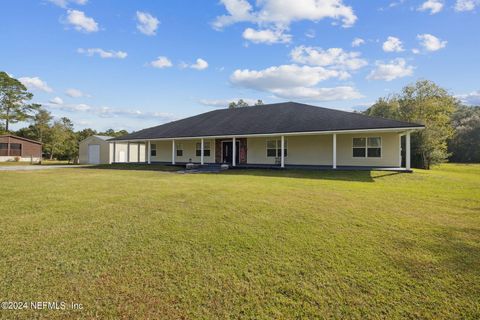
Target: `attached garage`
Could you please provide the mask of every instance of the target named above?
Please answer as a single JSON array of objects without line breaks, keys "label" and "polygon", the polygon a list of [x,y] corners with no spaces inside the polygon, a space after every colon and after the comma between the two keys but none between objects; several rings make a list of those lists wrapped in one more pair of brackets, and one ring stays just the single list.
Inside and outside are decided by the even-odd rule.
[{"label": "attached garage", "polygon": [[113,138],[109,136],[105,136],[95,135],[87,138],[80,142],[79,147],[79,162],[82,164],[106,164],[110,163],[110,145],[107,140]]}]

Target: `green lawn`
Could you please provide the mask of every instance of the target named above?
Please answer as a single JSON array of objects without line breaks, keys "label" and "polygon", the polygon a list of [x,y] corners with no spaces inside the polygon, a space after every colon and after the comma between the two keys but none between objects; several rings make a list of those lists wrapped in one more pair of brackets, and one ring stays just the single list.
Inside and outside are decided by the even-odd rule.
[{"label": "green lawn", "polygon": [[67,317],[81,318],[220,319],[293,319],[334,318],[377,319],[381,318],[480,319],[480,165],[459,165],[447,164],[430,171],[416,171],[412,174],[397,174],[385,172],[337,172],[234,170],[220,174],[180,174],[158,171],[91,169],[62,169],[27,172],[0,172],[0,301],[61,301],[82,303],[82,311],[20,311],[0,310],[0,318],[32,318],[36,316],[63,319]]}]

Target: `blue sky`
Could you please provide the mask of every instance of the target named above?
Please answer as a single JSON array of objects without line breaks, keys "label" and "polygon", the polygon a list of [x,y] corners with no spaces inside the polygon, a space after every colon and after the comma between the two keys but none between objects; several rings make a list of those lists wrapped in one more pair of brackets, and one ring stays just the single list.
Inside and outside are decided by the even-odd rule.
[{"label": "blue sky", "polygon": [[407,84],[423,78],[433,80],[467,103],[480,105],[480,35],[480,0],[385,0],[371,1],[349,0],[217,0],[209,1],[165,0],[161,1],[65,0],[25,0],[21,1],[3,1],[0,5],[0,68],[25,83],[35,95],[34,101],[41,103],[57,117],[66,116],[73,120],[76,129],[90,127],[99,130],[110,128],[136,130],[223,107],[231,100],[241,98],[251,101],[261,98],[266,104],[290,100],[345,110],[362,109],[380,97],[399,90]]}]

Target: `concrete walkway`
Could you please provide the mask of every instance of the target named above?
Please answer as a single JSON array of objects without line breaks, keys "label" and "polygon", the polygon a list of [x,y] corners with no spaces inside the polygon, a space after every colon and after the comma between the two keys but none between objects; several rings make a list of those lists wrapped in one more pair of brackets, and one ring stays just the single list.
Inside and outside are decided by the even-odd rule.
[{"label": "concrete walkway", "polygon": [[20,165],[16,166],[0,166],[0,171],[32,171],[39,170],[52,169],[73,168],[78,168],[87,167],[90,165]]}]

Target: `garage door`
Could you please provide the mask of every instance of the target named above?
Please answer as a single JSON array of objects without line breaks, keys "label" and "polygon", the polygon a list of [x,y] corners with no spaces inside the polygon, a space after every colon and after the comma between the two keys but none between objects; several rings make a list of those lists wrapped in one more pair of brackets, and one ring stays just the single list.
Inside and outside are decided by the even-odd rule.
[{"label": "garage door", "polygon": [[91,164],[99,164],[100,162],[100,145],[89,145],[88,148],[88,163]]}]

